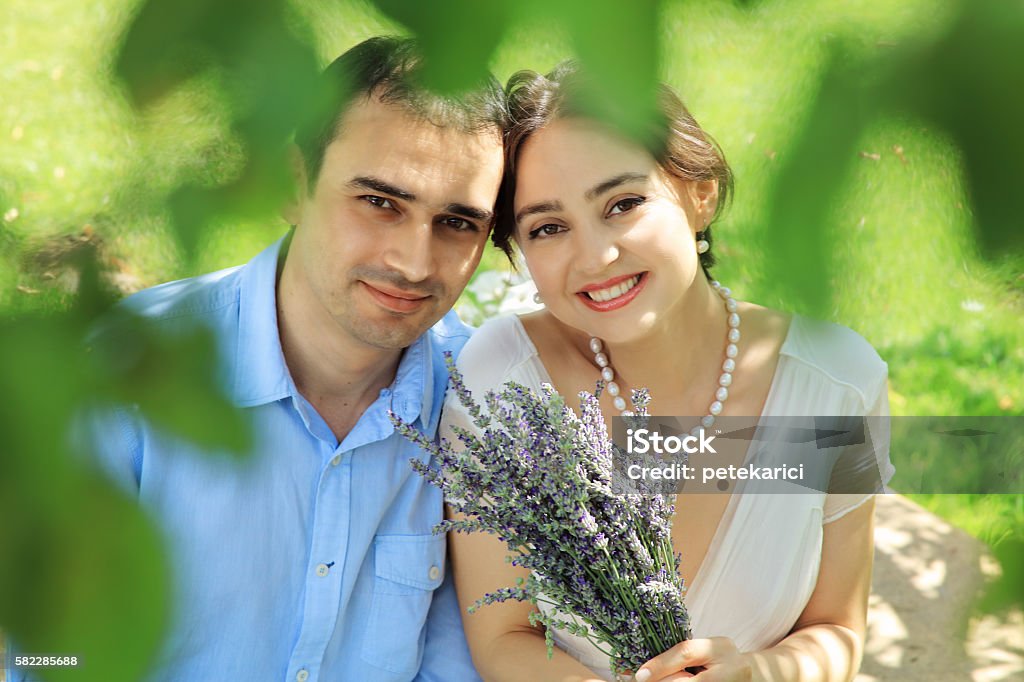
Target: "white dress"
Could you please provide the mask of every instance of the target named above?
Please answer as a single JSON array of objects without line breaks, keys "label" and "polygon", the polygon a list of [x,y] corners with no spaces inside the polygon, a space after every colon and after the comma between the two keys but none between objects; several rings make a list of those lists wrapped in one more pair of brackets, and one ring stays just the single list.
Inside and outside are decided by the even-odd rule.
[{"label": "white dress", "polygon": [[[803,494],[733,494],[696,575],[692,579],[685,596],[695,638],[729,636],[741,651],[757,651],[774,645],[788,634],[809,600],[815,586],[821,557],[823,527],[864,503],[871,494]],[[845,327],[794,316],[781,350],[779,361],[762,416],[803,416],[808,415],[887,416],[887,366],[863,338]],[[475,333],[462,351],[457,364],[476,400],[482,402],[484,393],[512,380],[538,391],[542,383],[552,383],[517,315],[489,320]],[[557,629],[553,634],[556,644],[604,679],[614,680],[607,657],[587,640]],[[442,418],[442,434],[451,438],[450,425],[476,429],[457,400],[450,392]],[[888,457],[888,433],[872,433],[882,482],[888,483],[894,471]],[[884,418],[869,423],[886,425]]]}]

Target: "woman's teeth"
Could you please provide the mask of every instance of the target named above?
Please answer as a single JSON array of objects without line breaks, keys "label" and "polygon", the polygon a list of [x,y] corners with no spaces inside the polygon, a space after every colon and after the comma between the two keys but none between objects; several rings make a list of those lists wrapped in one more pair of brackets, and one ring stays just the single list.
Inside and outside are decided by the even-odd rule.
[{"label": "woman's teeth", "polygon": [[623,295],[634,287],[640,281],[640,274],[609,288],[593,291],[585,292],[588,297],[597,302],[607,302]]}]

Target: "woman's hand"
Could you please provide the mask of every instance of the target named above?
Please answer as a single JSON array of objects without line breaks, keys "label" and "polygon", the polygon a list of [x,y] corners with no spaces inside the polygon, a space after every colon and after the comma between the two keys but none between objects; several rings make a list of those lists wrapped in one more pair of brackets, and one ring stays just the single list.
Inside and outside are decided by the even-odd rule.
[{"label": "woman's hand", "polygon": [[746,682],[752,679],[753,671],[751,664],[747,657],[739,651],[731,639],[723,637],[690,640],[682,642],[645,663],[634,675],[636,682],[670,682],[691,678],[708,682]]}]

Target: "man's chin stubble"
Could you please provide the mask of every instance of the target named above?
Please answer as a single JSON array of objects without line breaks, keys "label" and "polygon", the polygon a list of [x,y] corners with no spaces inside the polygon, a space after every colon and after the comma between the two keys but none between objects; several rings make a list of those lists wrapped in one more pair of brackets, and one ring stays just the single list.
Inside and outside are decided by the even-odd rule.
[{"label": "man's chin stubble", "polygon": [[435,319],[432,315],[429,320],[420,324],[414,324],[412,320],[404,319],[396,315],[389,323],[374,323],[364,320],[357,321],[349,327],[350,332],[356,339],[365,344],[383,350],[400,350],[412,345],[415,341],[439,320],[441,315]]}]

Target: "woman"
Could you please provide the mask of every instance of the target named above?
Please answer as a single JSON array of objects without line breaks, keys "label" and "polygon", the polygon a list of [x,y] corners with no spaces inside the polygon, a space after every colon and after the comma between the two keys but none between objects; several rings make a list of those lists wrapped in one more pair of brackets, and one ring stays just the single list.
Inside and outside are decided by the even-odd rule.
[{"label": "woman", "polygon": [[[669,90],[661,91],[661,106],[668,125],[666,145],[655,153],[579,113],[574,95],[580,76],[565,64],[545,78],[529,71],[515,75],[508,86],[513,121],[506,140],[506,206],[493,240],[509,254],[514,242],[524,257],[545,307],[535,314],[494,319],[483,326],[464,349],[458,363],[474,395],[514,380],[535,389],[548,381],[567,399],[606,380],[601,402],[606,419],[629,410],[630,390],[641,386],[650,389],[652,415],[699,415],[707,428],[721,415],[881,415],[886,413],[886,366],[864,340],[845,328],[810,321],[734,299],[730,291],[711,280],[710,226],[731,188],[731,174],[719,150]],[[873,499],[870,494],[678,495],[673,530],[695,635],[636,670],[636,680],[674,680],[694,676],[685,669],[703,669],[696,679],[850,680],[860,664],[871,571]],[[547,659],[543,634],[529,625],[530,603],[509,602],[484,607],[463,619],[477,669],[486,680],[614,680],[606,657],[586,641],[557,630],[555,657]],[[504,560],[507,550],[493,535],[452,533],[449,542],[457,588],[464,607],[497,587],[513,585],[524,573]],[[473,428],[460,405],[452,398],[446,405],[445,424]],[[883,452],[885,479],[892,471]]]}]

